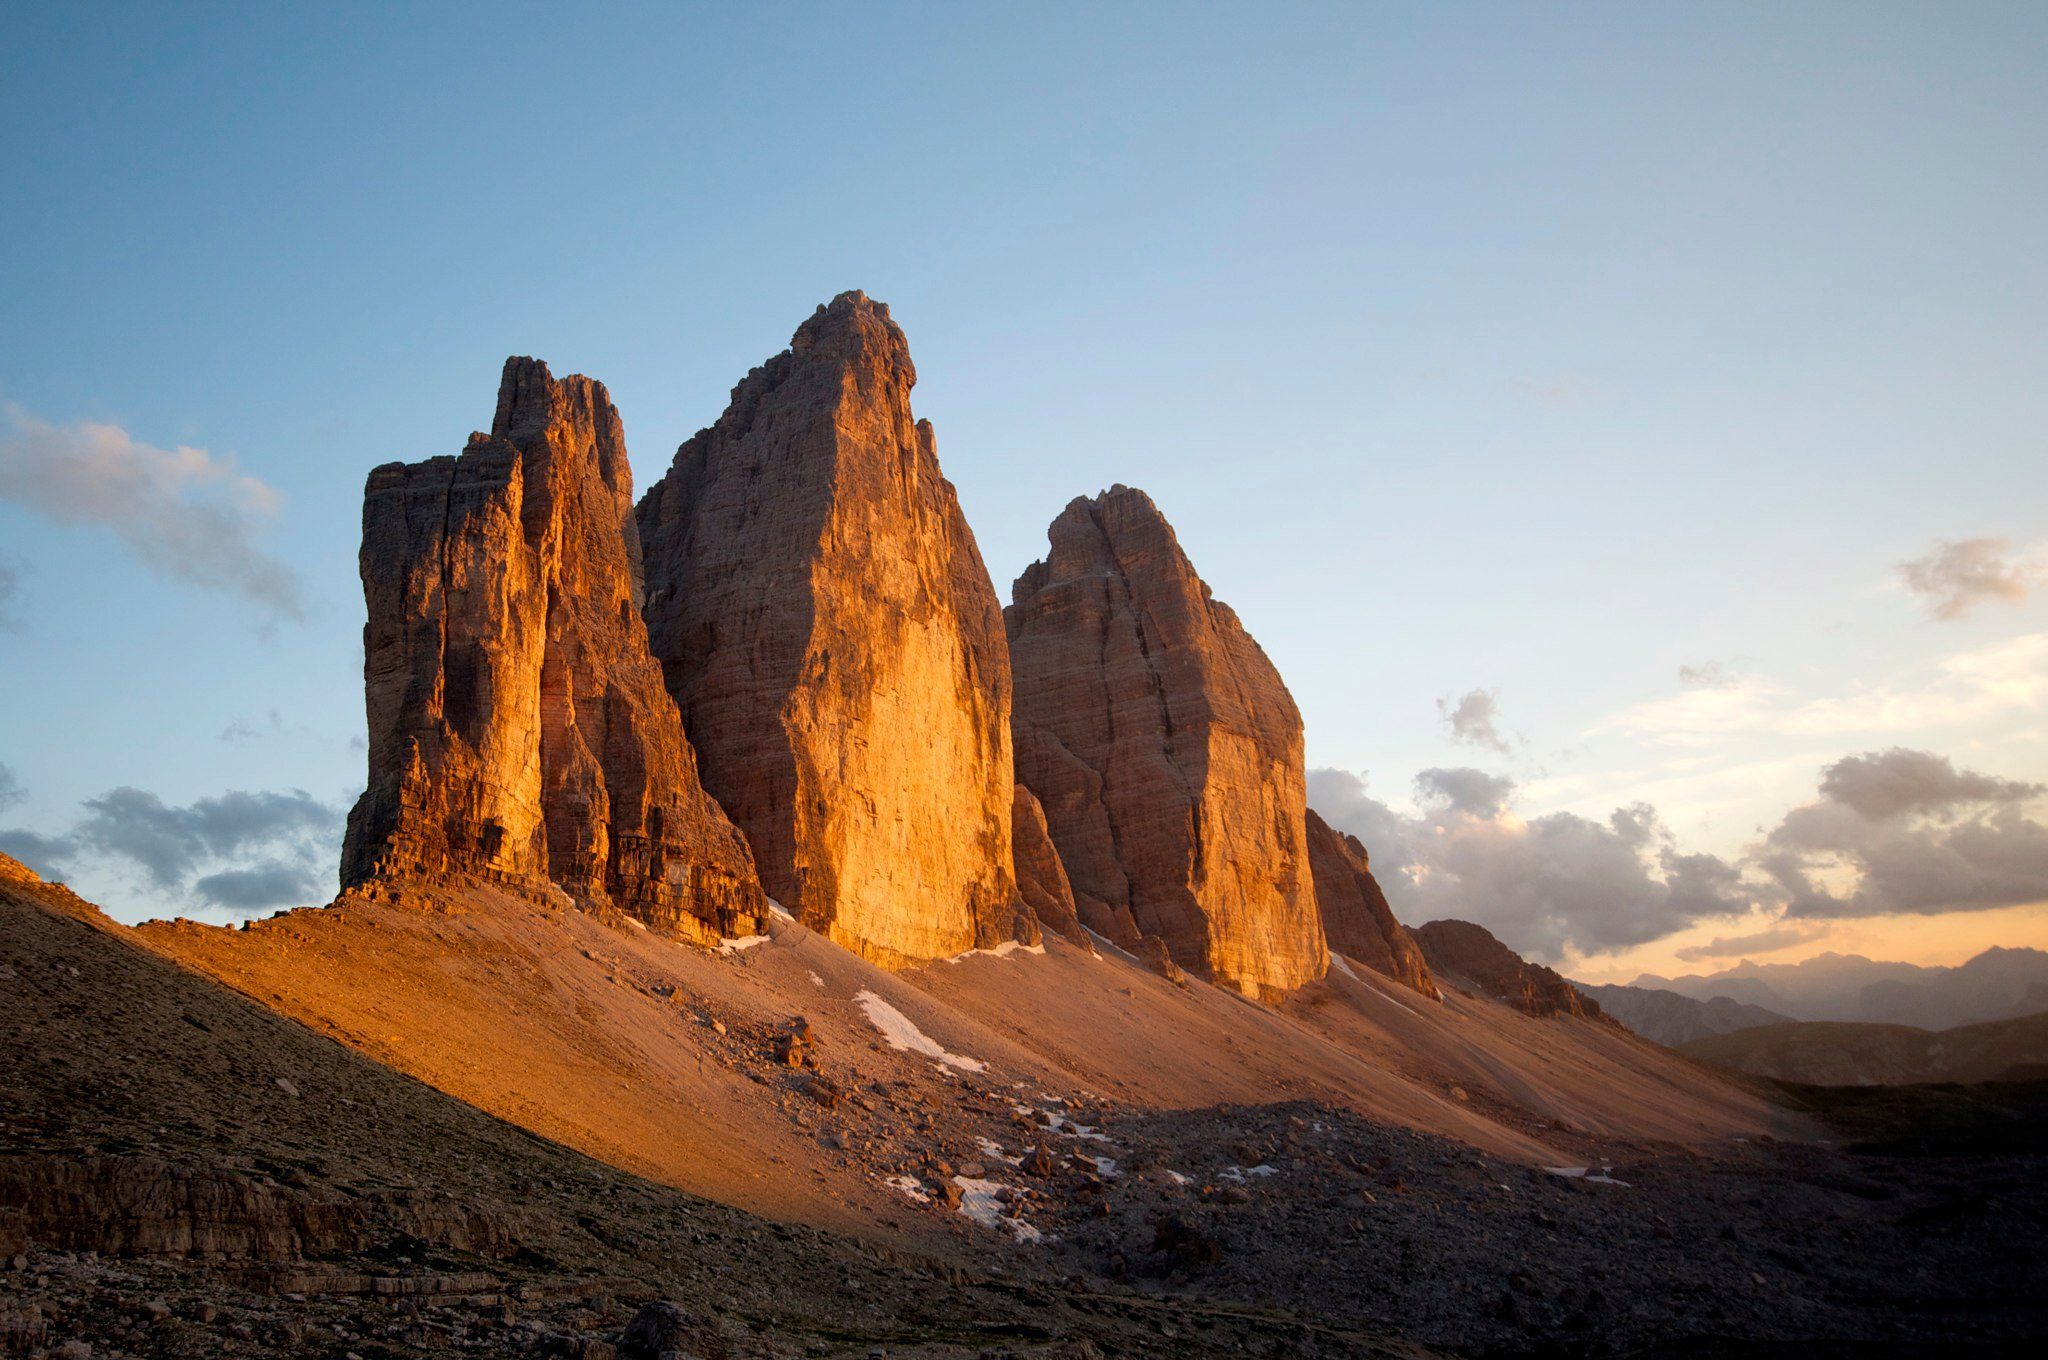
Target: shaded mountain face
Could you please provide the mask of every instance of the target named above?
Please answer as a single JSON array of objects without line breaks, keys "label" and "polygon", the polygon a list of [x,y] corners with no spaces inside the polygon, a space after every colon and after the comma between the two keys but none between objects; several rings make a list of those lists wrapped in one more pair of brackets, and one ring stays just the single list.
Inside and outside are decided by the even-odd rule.
[{"label": "shaded mountain face", "polygon": [[1525,961],[1480,925],[1456,920],[1441,920],[1415,928],[1412,934],[1432,970],[1441,981],[1463,985],[1476,993],[1498,999],[1535,1017],[1568,1015],[1591,1019],[1606,1019],[1598,1004],[1550,968]]},{"label": "shaded mountain face", "polygon": [[1440,995],[1419,946],[1395,917],[1370,868],[1368,851],[1356,837],[1334,830],[1311,808],[1306,815],[1307,842],[1315,892],[1328,947],[1433,998]]},{"label": "shaded mountain face", "polygon": [[1016,685],[1017,778],[1038,797],[1087,926],[1131,949],[1142,939],[1160,941],[1177,965],[1250,994],[1297,988],[1324,975],[1328,958],[1308,861],[1302,721],[1275,668],[1229,608],[1214,599],[1185,556],[1170,525],[1145,493],[1119,485],[1092,499],[1075,499],[1052,524],[1048,556],[1018,577],[1005,618]]},{"label": "shaded mountain face", "polygon": [[1715,997],[1704,1001],[1675,992],[1629,985],[1592,985],[1575,982],[1575,987],[1626,1028],[1656,1043],[1672,1047],[1744,1029],[1786,1023],[1789,1017],[1726,997]]},{"label": "shaded mountain face", "polygon": [[705,782],[749,838],[767,892],[832,940],[885,964],[943,957],[1015,935],[1018,906],[1012,863],[1011,681],[998,601],[951,484],[940,474],[931,424],[913,418],[909,397],[916,377],[905,338],[884,307],[856,292],[839,295],[799,328],[789,348],[746,376],[717,422],[688,441],[636,510],[646,574],[645,616],[654,652],[700,757]]},{"label": "shaded mountain face", "polygon": [[2020,1016],[2048,1009],[2048,951],[1994,947],[1955,967],[1913,965],[1829,952],[1792,964],[1763,964],[1747,961],[1718,973],[1671,978],[1643,975],[1634,985],[1677,992],[1701,999],[1721,996],[1765,1007],[1797,1020],[1871,1021],[1940,1029],[1986,1020]]},{"label": "shaded mountain face", "polygon": [[530,888],[558,888],[583,907],[614,907],[668,931],[703,939],[752,927],[766,908],[747,845],[699,781],[696,763],[650,651],[638,609],[637,543],[630,524],[631,478],[620,420],[601,384],[580,376],[556,381],[540,361],[514,357],[505,364],[491,433],[473,435],[461,455],[379,467],[367,479],[360,566],[368,612],[365,640],[370,780],[349,818],[341,872],[345,887],[389,877],[471,875]]},{"label": "shaded mountain face", "polygon": [[1020,784],[1015,786],[1012,819],[1014,864],[1020,893],[1035,922],[1093,953],[1093,943],[1078,917],[1072,887],[1050,837],[1042,808],[1031,791]]}]

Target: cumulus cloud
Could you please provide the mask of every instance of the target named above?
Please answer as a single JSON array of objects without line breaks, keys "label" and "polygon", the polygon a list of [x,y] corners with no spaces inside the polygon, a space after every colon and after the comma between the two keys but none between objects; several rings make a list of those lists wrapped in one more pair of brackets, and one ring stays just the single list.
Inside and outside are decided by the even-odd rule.
[{"label": "cumulus cloud", "polygon": [[1362,839],[1395,911],[1411,923],[1448,916],[1479,922],[1531,957],[1553,962],[1569,950],[1590,953],[1642,944],[1701,920],[1744,912],[1754,900],[1740,868],[1711,855],[1681,853],[1653,808],[1640,804],[1615,810],[1604,822],[1565,812],[1525,820],[1513,811],[1514,781],[1478,770],[1428,770],[1414,781],[1419,814],[1406,815],[1371,795],[1362,779],[1344,770],[1318,769],[1309,773],[1309,799],[1326,821]]},{"label": "cumulus cloud", "polygon": [[1681,947],[1674,951],[1676,957],[1687,962],[1699,962],[1769,953],[1815,940],[1829,934],[1829,927],[1820,923],[1784,921],[1747,934],[1715,938],[1703,943]]},{"label": "cumulus cloud", "polygon": [[1841,757],[1820,772],[1816,797],[1790,811],[1735,859],[1682,849],[1652,805],[1638,803],[1615,809],[1603,821],[1564,811],[1525,819],[1513,807],[1519,789],[1509,778],[1473,769],[1425,769],[1414,781],[1415,814],[1404,812],[1375,797],[1359,775],[1329,768],[1309,772],[1309,801],[1326,820],[1365,843],[1392,906],[1408,922],[1452,916],[1484,924],[1514,948],[1544,961],[1632,947],[1699,923],[1730,919],[1764,907],[1780,917],[1771,928],[1686,947],[1688,960],[1765,952],[1826,934],[1828,919],[1902,913],[1923,915],[2048,901],[2048,827],[2034,814],[2048,787],[1960,768],[1938,753],[1896,747]]},{"label": "cumulus cloud", "polygon": [[25,791],[10,767],[0,762],[0,812],[7,811],[24,800],[26,796]]},{"label": "cumulus cloud", "polygon": [[51,836],[25,830],[0,830],[0,847],[46,876],[115,863],[137,872],[149,888],[171,894],[191,893],[204,903],[251,909],[313,894],[318,866],[330,860],[343,820],[339,809],[320,802],[303,790],[251,792],[233,791],[178,806],[144,790],[122,786],[84,803],[84,815],[67,833]]},{"label": "cumulus cloud", "polygon": [[2013,555],[2010,542],[1995,537],[1942,542],[1927,556],[1899,564],[1898,571],[1908,590],[1921,597],[1933,618],[1946,621],[1964,618],[1980,604],[1993,601],[2020,604],[2042,583],[2042,565]]},{"label": "cumulus cloud", "polygon": [[2047,791],[2041,786],[1958,769],[1947,759],[1928,752],[1895,748],[1841,759],[1824,771],[1819,798],[1791,810],[1767,835],[1755,858],[1780,888],[1788,915],[1800,918],[1862,917],[1897,913],[1927,915],[2048,901],[2048,829],[2029,809]]},{"label": "cumulus cloud", "polygon": [[1931,752],[1894,747],[1889,750],[1844,757],[1824,770],[1820,790],[1824,797],[1845,804],[1867,819],[1879,821],[1914,812],[1930,812],[1963,804],[2022,802],[2048,792],[2048,787],[1957,769],[1950,759]]},{"label": "cumulus cloud", "polygon": [[1414,784],[1418,796],[1424,803],[1473,817],[1492,818],[1503,812],[1516,787],[1512,779],[1466,767],[1425,769],[1415,777]]},{"label": "cumulus cloud", "polygon": [[1444,698],[1437,699],[1437,706],[1442,720],[1450,730],[1453,741],[1493,750],[1505,754],[1510,750],[1509,743],[1499,729],[1498,695],[1494,692],[1475,688],[1454,701]]},{"label": "cumulus cloud", "polygon": [[118,426],[93,422],[57,426],[10,405],[0,426],[0,500],[15,503],[61,525],[102,527],[115,533],[145,566],[172,581],[241,596],[260,608],[272,620],[295,620],[304,616],[303,586],[295,571],[257,546],[257,530],[276,513],[280,497],[267,483],[237,471],[232,461],[196,448],[163,449],[137,441]]}]

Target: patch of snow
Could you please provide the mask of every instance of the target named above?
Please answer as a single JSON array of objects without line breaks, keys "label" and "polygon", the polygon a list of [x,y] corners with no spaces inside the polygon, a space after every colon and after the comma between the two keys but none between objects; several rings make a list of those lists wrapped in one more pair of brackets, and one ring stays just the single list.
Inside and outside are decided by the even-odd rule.
[{"label": "patch of snow", "polygon": [[1608,1174],[1613,1169],[1611,1165],[1601,1167],[1599,1174],[1589,1174],[1590,1168],[1582,1166],[1578,1167],[1543,1167],[1545,1171],[1551,1174],[1574,1179],[1583,1179],[1588,1183],[1613,1185],[1629,1189],[1631,1184],[1614,1178]]},{"label": "patch of snow", "polygon": [[1078,1139],[1109,1143],[1110,1139],[1098,1131],[1096,1127],[1082,1125],[1061,1114],[1050,1114],[1050,1127],[1054,1132]]},{"label": "patch of snow", "polygon": [[933,1059],[943,1066],[976,1073],[985,1071],[987,1065],[978,1059],[950,1053],[923,1033],[907,1016],[871,991],[863,990],[853,998],[892,1049],[919,1053]]},{"label": "patch of snow", "polygon": [[642,933],[646,933],[648,928],[645,923],[633,917],[629,916],[624,918],[627,925],[632,928]]},{"label": "patch of snow", "polygon": [[1086,932],[1097,945],[1112,952],[1129,962],[1144,967],[1137,956],[1122,948],[1113,942],[1090,929]]},{"label": "patch of snow", "polygon": [[986,955],[1001,958],[1020,951],[1041,956],[1047,952],[1044,944],[1026,945],[1013,939],[1001,942],[992,948],[985,949],[973,948],[946,958],[948,963],[957,964],[968,958],[978,955]]},{"label": "patch of snow", "polygon": [[985,1137],[977,1137],[977,1146],[984,1156],[1015,1166],[1021,1165],[1023,1156],[1006,1154],[1001,1144]]},{"label": "patch of snow", "polygon": [[814,971],[810,971],[808,974],[809,979],[813,985],[819,988],[824,988],[826,984],[820,975]]},{"label": "patch of snow", "polygon": [[930,1202],[931,1197],[917,1178],[907,1175],[896,1175],[884,1179],[883,1183],[898,1191],[914,1202],[922,1204]]},{"label": "patch of snow", "polygon": [[1219,1179],[1225,1179],[1241,1183],[1249,1176],[1266,1177],[1278,1174],[1278,1168],[1264,1163],[1248,1168],[1233,1165],[1225,1168],[1219,1175]]},{"label": "patch of snow", "polygon": [[795,916],[776,900],[772,898],[767,899],[769,908],[771,914],[785,921],[793,922],[796,920]]},{"label": "patch of snow", "polygon": [[1098,1173],[1104,1177],[1115,1177],[1118,1173],[1118,1162],[1114,1158],[1081,1154],[1075,1154],[1094,1165]]},{"label": "patch of snow", "polygon": [[1192,1178],[1169,1168],[1165,1168],[1165,1174],[1171,1178],[1177,1185],[1186,1185],[1190,1183]]},{"label": "patch of snow", "polygon": [[1405,1012],[1419,1017],[1419,1013],[1408,1006],[1381,991],[1378,987],[1368,984],[1366,990],[1372,995]]},{"label": "patch of snow", "polygon": [[743,937],[722,939],[717,951],[720,955],[729,956],[770,941],[770,937],[766,935],[752,935]]},{"label": "patch of snow", "polygon": [[1354,981],[1359,981],[1358,975],[1350,963],[1343,955],[1333,952],[1330,956],[1332,966],[1348,978]]},{"label": "patch of snow", "polygon": [[1019,1243],[1037,1242],[1043,1237],[1038,1229],[1020,1219],[1003,1213],[1005,1206],[997,1194],[1005,1188],[999,1182],[955,1175],[952,1182],[963,1191],[959,1212],[979,1225],[992,1230],[1006,1231]]}]

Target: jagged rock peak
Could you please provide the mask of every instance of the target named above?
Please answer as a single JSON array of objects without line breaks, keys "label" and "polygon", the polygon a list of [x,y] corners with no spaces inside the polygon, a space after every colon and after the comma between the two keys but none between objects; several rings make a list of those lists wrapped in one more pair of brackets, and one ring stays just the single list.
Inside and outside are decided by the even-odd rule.
[{"label": "jagged rock peak", "polygon": [[1039,799],[1084,924],[1130,949],[1142,938],[1157,938],[1179,966],[1252,994],[1297,988],[1322,976],[1329,963],[1308,861],[1302,719],[1275,668],[1228,607],[1215,600],[1186,557],[1171,526],[1146,493],[1121,485],[1069,504],[1049,529],[1050,551],[1018,578],[1005,616],[1015,680],[1017,776]]},{"label": "jagged rock peak", "polygon": [[1306,814],[1307,843],[1317,902],[1329,948],[1428,996],[1441,999],[1419,945],[1395,917],[1371,869],[1367,848],[1355,837],[1332,828],[1311,807]]},{"label": "jagged rock peak", "polygon": [[851,291],[815,311],[784,351],[749,373],[716,423],[686,442],[638,506],[650,641],[701,758],[705,781],[751,841],[766,889],[813,928],[885,965],[944,956],[1030,932],[1020,919],[1011,848],[1010,674],[996,595],[951,484],[940,474],[931,425],[914,418],[909,399],[916,378],[903,333],[882,305]]},{"label": "jagged rock peak", "polygon": [[631,477],[621,423],[602,385],[579,375],[556,381],[540,361],[515,356],[505,364],[491,433],[472,435],[462,455],[380,466],[368,476],[360,566],[366,597],[365,664],[370,741],[368,786],[350,816],[341,872],[345,888],[379,878],[471,874],[538,890],[559,889],[582,906],[618,909],[685,937],[707,939],[756,924],[766,907],[745,842],[699,783],[694,756],[647,645],[638,605],[637,541],[630,521]]},{"label": "jagged rock peak", "polygon": [[1428,923],[1413,930],[1413,935],[1435,975],[1444,982],[1462,982],[1469,990],[1498,999],[1536,1017],[1567,1015],[1609,1022],[1598,1004],[1549,967],[1528,962],[1483,927],[1468,921],[1448,919]]}]

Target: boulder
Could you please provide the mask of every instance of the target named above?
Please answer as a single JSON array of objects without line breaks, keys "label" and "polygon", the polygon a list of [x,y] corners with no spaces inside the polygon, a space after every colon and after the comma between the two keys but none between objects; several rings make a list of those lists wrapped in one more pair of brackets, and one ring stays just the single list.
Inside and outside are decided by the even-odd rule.
[{"label": "boulder", "polygon": [[1316,897],[1329,948],[1432,998],[1441,998],[1419,946],[1395,917],[1370,868],[1368,851],[1356,837],[1334,830],[1311,808],[1306,817],[1307,841]]},{"label": "boulder", "polygon": [[636,511],[645,554],[648,633],[712,791],[749,838],[767,891],[811,928],[885,966],[944,956],[1015,937],[1019,911],[1011,857],[1010,675],[997,599],[951,484],[940,474],[931,424],[914,419],[909,399],[915,376],[906,341],[885,307],[853,291],[817,309],[787,349],[745,377],[720,420],[685,443]]},{"label": "boulder", "polygon": [[522,886],[559,889],[583,907],[614,908],[691,939],[754,929],[766,908],[746,842],[706,792],[639,616],[638,548],[631,517],[631,480],[621,424],[601,384],[579,376],[556,381],[536,359],[512,358],[504,368],[492,431],[472,436],[462,455],[378,467],[368,477],[360,566],[368,609],[365,646],[369,749],[369,785],[350,815],[342,865],[344,888],[379,878],[468,874]]},{"label": "boulder", "polygon": [[1296,988],[1322,976],[1329,964],[1308,862],[1302,720],[1276,670],[1230,609],[1210,596],[1164,517],[1145,493],[1118,485],[1093,499],[1077,499],[1051,524],[1049,554],[1018,577],[1005,615],[1015,680],[1017,776],[1039,800],[1084,924],[1134,952],[1139,936],[1158,938],[1180,967],[1253,995]]}]

